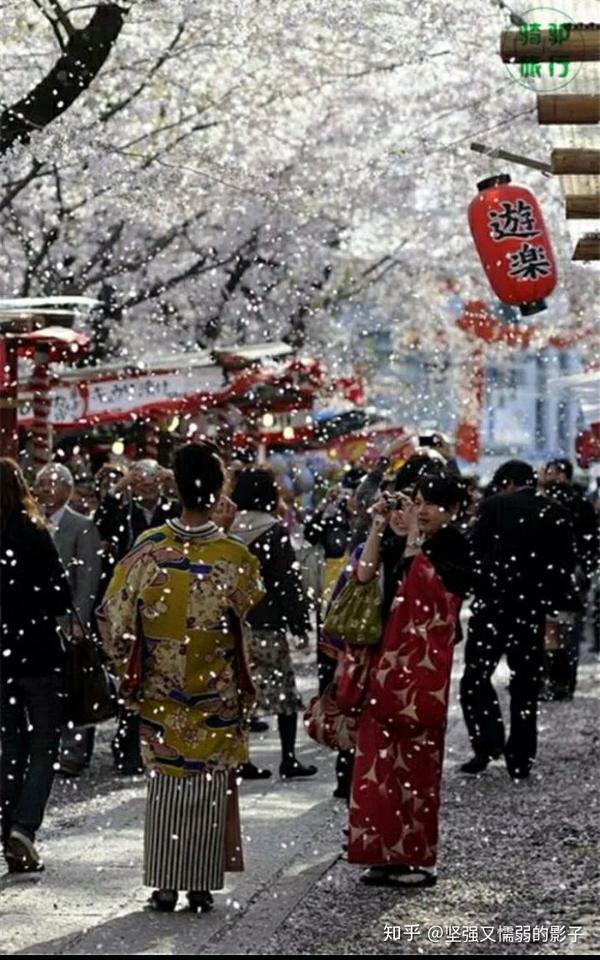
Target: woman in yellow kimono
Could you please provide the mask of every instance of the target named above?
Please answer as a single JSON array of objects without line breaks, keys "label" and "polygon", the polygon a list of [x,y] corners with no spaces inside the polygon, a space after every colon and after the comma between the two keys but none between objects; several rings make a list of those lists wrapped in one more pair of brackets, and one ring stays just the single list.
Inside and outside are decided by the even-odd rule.
[{"label": "woman in yellow kimono", "polygon": [[243,723],[244,699],[252,702],[241,637],[244,615],[263,595],[257,561],[243,545],[223,534],[210,518],[224,483],[224,468],[212,444],[187,444],[175,453],[174,473],[182,505],[181,517],[144,532],[117,567],[98,615],[104,645],[130,706],[139,712],[142,755],[150,775],[145,822],[144,883],[155,888],[149,905],[160,910],[173,911],[180,890],[187,890],[190,909],[211,909],[211,890],[223,888],[225,868],[241,869],[241,849],[236,859],[226,858],[226,821],[238,818],[234,773],[236,767],[247,760],[247,738]]}]

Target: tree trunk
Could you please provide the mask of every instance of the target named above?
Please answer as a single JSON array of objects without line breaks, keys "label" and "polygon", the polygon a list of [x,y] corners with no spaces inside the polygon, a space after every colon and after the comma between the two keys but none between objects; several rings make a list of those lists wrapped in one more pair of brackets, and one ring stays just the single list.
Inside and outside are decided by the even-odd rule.
[{"label": "tree trunk", "polygon": [[74,32],[61,56],[43,80],[21,100],[4,110],[0,116],[0,154],[6,153],[15,142],[28,143],[33,131],[44,128],[71,106],[83,91],[87,89],[103,65],[123,26],[125,10],[115,3],[108,3],[97,8],[86,27]]}]

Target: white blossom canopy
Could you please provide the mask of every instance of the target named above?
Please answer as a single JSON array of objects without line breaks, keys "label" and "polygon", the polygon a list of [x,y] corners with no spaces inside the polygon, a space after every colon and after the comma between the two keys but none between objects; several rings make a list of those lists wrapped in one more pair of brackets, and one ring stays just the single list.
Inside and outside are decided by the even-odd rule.
[{"label": "white blossom canopy", "polygon": [[[456,0],[425,0],[417,5],[381,0],[223,0],[209,5],[190,0],[141,0],[125,4],[46,0],[13,0],[2,4],[4,17],[2,172],[8,187],[2,201],[1,263],[3,296],[67,292],[96,295],[103,284],[119,316],[120,349],[137,354],[201,343],[286,335],[323,349],[340,340],[337,322],[343,307],[390,327],[399,347],[417,331],[421,343],[434,344],[441,325],[452,330],[447,281],[463,298],[491,296],[467,228],[466,209],[479,178],[506,171],[537,194],[553,239],[560,271],[560,289],[543,321],[550,330],[590,325],[595,276],[569,260],[573,244],[565,223],[563,198],[557,178],[473,153],[468,147],[474,139],[547,162],[551,138],[537,123],[533,93],[516,83],[498,56],[500,31],[510,26],[509,9],[499,0],[478,0],[467,7]],[[58,84],[25,130],[14,131],[16,106],[55,69],[81,35],[101,15],[106,46],[101,64],[84,81],[70,73],[65,80],[80,83],[71,104]]]}]

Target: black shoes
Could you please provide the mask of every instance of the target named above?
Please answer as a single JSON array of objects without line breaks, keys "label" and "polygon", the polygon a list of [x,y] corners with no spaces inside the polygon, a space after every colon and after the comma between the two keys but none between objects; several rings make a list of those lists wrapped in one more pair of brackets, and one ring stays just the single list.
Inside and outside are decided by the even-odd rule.
[{"label": "black shoes", "polygon": [[214,901],[211,893],[207,891],[188,891],[187,896],[189,910],[196,913],[200,912],[204,913],[213,909]]},{"label": "black shoes", "polygon": [[459,769],[463,773],[474,775],[480,774],[485,771],[490,762],[491,758],[486,756],[481,756],[475,755],[472,759],[461,765]]},{"label": "black shoes", "polygon": [[72,763],[66,760],[61,760],[58,771],[58,775],[66,779],[73,779],[81,776],[85,769],[85,764],[80,764],[82,765]]},{"label": "black shoes", "polygon": [[[498,758],[479,755],[475,755],[472,759],[461,765],[459,769],[463,773],[473,775],[478,775],[485,771],[491,761]],[[514,760],[506,756],[507,768],[508,772],[514,783],[529,778],[530,769],[529,765],[520,767],[514,766]]]},{"label": "black shoes", "polygon": [[351,780],[346,777],[338,777],[337,785],[333,792],[333,798],[342,799],[349,802],[351,793]]},{"label": "black shoes", "polygon": [[21,873],[38,873],[44,871],[44,866],[31,838],[24,831],[14,827],[10,832],[5,849],[5,854],[10,874]]},{"label": "black shoes", "polygon": [[245,780],[261,780],[271,778],[271,771],[267,769],[259,769],[255,764],[248,762],[239,766],[237,770],[238,776]]},{"label": "black shoes", "polygon": [[[170,913],[174,911],[178,900],[178,892],[173,890],[167,890],[159,889],[152,892],[147,904],[148,908],[155,911]],[[211,893],[207,891],[189,891],[187,894],[188,905],[190,912],[207,912],[213,908],[214,902]]]},{"label": "black shoes", "polygon": [[149,899],[147,904],[150,909],[159,912],[173,912],[176,906],[178,898],[178,891],[170,890],[154,890]]},{"label": "black shoes", "polygon": [[511,767],[507,765],[508,772],[510,776],[514,783],[518,783],[529,778],[530,772],[530,766],[518,767]]},{"label": "black shoes", "polygon": [[265,732],[269,730],[269,724],[265,721],[261,720],[256,717],[251,717],[248,723],[248,728],[250,732],[258,733]]},{"label": "black shoes", "polygon": [[573,692],[562,688],[553,688],[544,690],[537,699],[541,702],[548,702],[573,701]]},{"label": "black shoes", "polygon": [[[298,760],[292,760],[285,763],[281,763],[279,769],[279,774],[282,779],[304,778],[314,776],[318,771],[314,765],[303,766]],[[272,774],[270,770],[266,769],[259,769],[254,763],[248,762],[239,766],[236,774],[244,780],[261,780],[270,778]]]},{"label": "black shoes", "polygon": [[314,765],[304,766],[299,761],[295,760],[280,764],[279,774],[282,779],[304,778],[314,776],[318,771]]},{"label": "black shoes", "polygon": [[121,762],[115,765],[116,774],[117,773],[122,776],[137,776],[141,775],[146,771],[142,763],[125,763]]}]

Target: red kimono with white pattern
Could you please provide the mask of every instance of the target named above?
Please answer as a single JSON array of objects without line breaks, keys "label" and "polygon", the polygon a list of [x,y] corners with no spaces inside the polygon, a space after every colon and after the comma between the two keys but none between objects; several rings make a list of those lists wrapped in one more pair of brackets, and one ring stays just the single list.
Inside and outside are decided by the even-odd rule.
[{"label": "red kimono with white pattern", "polygon": [[387,620],[381,646],[363,654],[370,657],[370,669],[365,673],[366,693],[356,732],[356,751],[349,814],[349,861],[375,866],[396,864],[417,867],[433,867],[436,861],[441,777],[453,648],[460,598],[448,592],[429,559],[422,553],[415,557],[399,587]]}]

